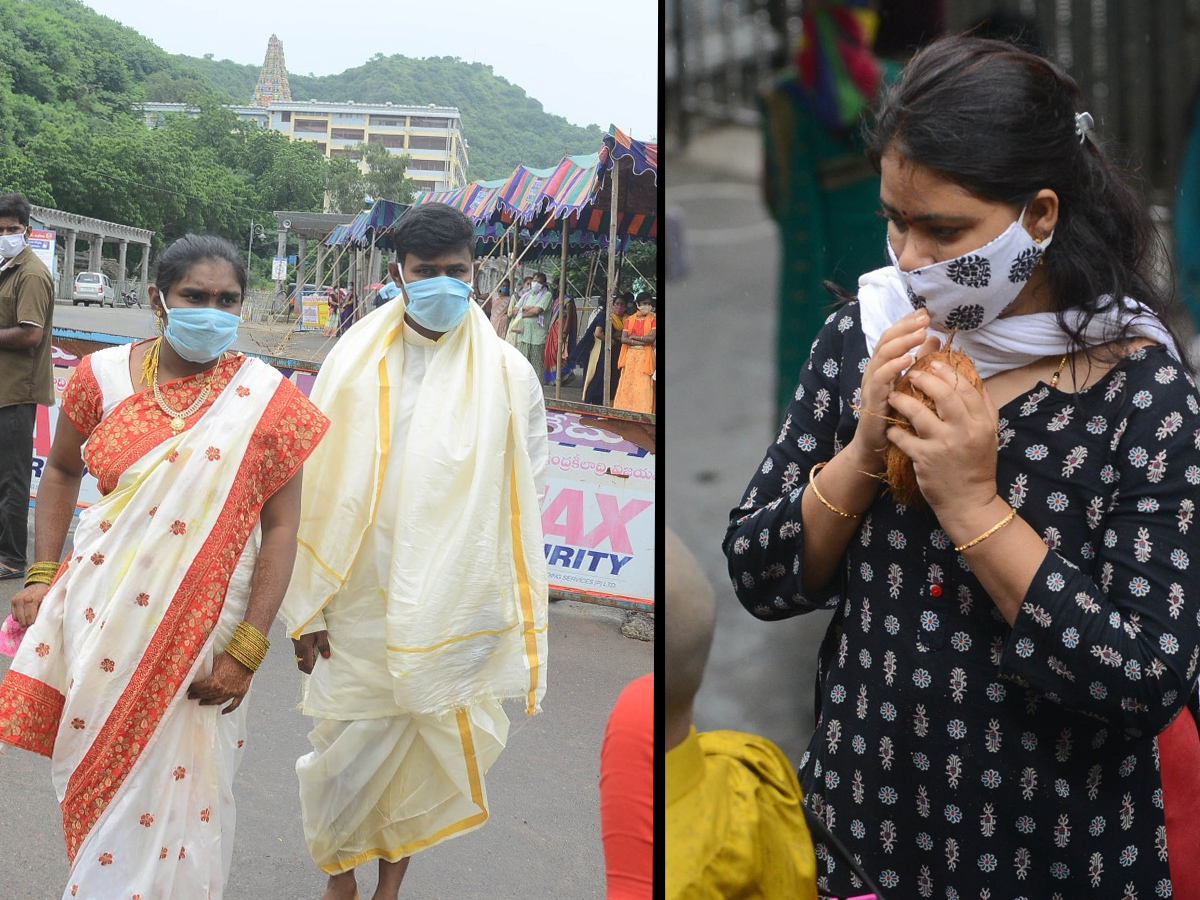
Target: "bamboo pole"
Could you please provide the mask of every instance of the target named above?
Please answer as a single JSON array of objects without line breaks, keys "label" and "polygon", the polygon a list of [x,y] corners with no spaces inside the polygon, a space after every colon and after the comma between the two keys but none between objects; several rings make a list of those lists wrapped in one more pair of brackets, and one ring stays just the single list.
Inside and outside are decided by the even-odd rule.
[{"label": "bamboo pole", "polygon": [[[608,255],[608,276],[607,291],[610,305],[617,291],[615,258],[617,240],[619,165],[619,160],[613,158],[611,185],[609,242]],[[604,369],[603,374],[604,406],[612,406],[611,372],[611,356],[614,349],[610,334],[611,310],[606,307],[606,318],[604,330],[606,338],[604,342]]]},{"label": "bamboo pole", "polygon": [[599,251],[593,253],[589,268],[588,279],[586,283],[586,296],[590,299],[595,283],[595,273],[597,268],[599,256]]},{"label": "bamboo pole", "polygon": [[555,378],[555,400],[559,399],[562,379],[562,356],[566,343],[566,334],[562,324],[566,301],[568,241],[569,214],[563,219],[562,228],[562,240],[559,301],[556,319],[558,326],[556,345],[554,352]]}]

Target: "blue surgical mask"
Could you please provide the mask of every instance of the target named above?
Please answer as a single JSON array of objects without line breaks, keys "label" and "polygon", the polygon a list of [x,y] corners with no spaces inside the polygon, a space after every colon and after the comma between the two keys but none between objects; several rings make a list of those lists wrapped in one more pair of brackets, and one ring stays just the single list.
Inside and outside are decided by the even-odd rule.
[{"label": "blue surgical mask", "polygon": [[178,307],[167,309],[167,322],[164,335],[171,346],[183,359],[196,363],[208,362],[221,356],[236,340],[240,317],[231,313],[209,307]]},{"label": "blue surgical mask", "polygon": [[469,309],[469,301],[472,288],[470,284],[451,276],[438,276],[409,283],[403,282],[407,297],[406,312],[420,325],[432,331],[443,333],[450,331],[463,321]]}]

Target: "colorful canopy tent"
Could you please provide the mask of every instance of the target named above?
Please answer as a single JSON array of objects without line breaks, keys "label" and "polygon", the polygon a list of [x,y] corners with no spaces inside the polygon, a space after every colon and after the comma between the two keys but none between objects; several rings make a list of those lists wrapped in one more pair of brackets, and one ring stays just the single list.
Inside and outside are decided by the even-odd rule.
[{"label": "colorful canopy tent", "polygon": [[[598,152],[564,157],[556,167],[538,169],[519,165],[508,178],[474,182],[452,190],[416,193],[410,205],[415,207],[432,202],[443,202],[465,213],[476,225],[480,244],[489,246],[507,234],[526,246],[532,241],[531,253],[536,256],[561,247],[560,223],[569,220],[568,251],[590,251],[607,245],[612,228],[612,172],[619,167],[616,224],[617,237],[651,242],[657,238],[657,145],[638,141],[611,126]],[[346,226],[337,226],[324,242],[331,247],[348,243],[363,246],[389,233],[409,206],[381,199]]]},{"label": "colorful canopy tent", "polygon": [[[564,157],[556,167],[540,169],[519,165],[507,179],[475,182],[454,190],[435,192],[417,192],[411,205],[442,201],[460,210],[478,224],[485,223],[554,224],[570,215],[570,229],[601,236],[600,245],[606,244],[611,222],[611,171],[617,165],[626,177],[618,192],[617,235],[644,241],[657,238],[657,145],[634,140],[613,126],[596,153]],[[550,239],[546,247],[560,246],[562,239]],[[486,241],[499,232],[491,229],[481,238]]]},{"label": "colorful canopy tent", "polygon": [[[509,254],[512,268],[522,259],[534,259],[557,251],[564,260],[569,253],[593,253],[608,247],[608,284],[615,282],[615,260],[618,247],[623,251],[629,240],[650,241],[657,240],[657,144],[640,142],[611,126],[596,153],[564,157],[556,166],[545,168],[519,166],[505,179],[474,182],[453,190],[416,193],[409,206],[380,199],[348,225],[335,228],[326,239],[326,245],[372,249],[371,271],[377,267],[378,251],[408,208],[441,201],[459,210],[475,223],[480,255]],[[610,385],[605,385],[605,395],[610,397]],[[605,364],[605,382],[610,368]]]},{"label": "colorful canopy tent", "polygon": [[638,141],[611,125],[610,130],[603,138],[604,149],[600,151],[602,165],[608,168],[607,158],[618,159],[628,157],[633,160],[632,174],[641,175],[648,171],[652,173],[655,185],[657,186],[657,144]]}]

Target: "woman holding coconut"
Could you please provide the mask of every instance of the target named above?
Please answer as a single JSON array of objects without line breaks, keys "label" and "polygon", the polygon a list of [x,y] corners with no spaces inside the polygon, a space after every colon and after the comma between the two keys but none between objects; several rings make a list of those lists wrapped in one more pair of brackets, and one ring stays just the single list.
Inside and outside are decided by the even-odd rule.
[{"label": "woman holding coconut", "polygon": [[[1092,126],[1077,85],[1057,65],[1005,43],[956,36],[934,43],[915,57],[883,100],[868,133],[869,155],[879,170],[891,266],[862,276],[858,300],[831,314],[813,347],[783,425],[732,518],[724,545],[738,599],[758,618],[781,619],[817,609],[836,609],[819,659],[818,724],[800,769],[807,802],[884,890],[899,896],[966,898],[1066,897],[1082,884],[1093,898],[1200,896],[1199,745],[1194,710],[1200,624],[1191,560],[1200,558],[1193,494],[1200,479],[1200,398],[1163,317],[1169,302],[1152,271],[1155,233],[1144,203],[1089,136]],[[818,852],[821,891],[843,896],[861,893],[843,861]],[[914,496],[906,506],[904,484],[883,485],[889,449],[911,460]],[[949,334],[967,361],[938,350]]]}]

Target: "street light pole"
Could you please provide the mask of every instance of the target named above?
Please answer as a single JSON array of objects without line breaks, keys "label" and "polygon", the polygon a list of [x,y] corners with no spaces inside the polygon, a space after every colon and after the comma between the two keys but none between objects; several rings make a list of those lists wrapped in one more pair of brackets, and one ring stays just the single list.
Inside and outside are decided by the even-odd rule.
[{"label": "street light pole", "polygon": [[[249,277],[253,241],[255,236],[255,224],[252,218],[250,225],[250,232],[248,241],[246,271],[247,269],[247,277]],[[265,232],[261,225],[258,225],[258,236],[261,240],[265,238]]]}]

